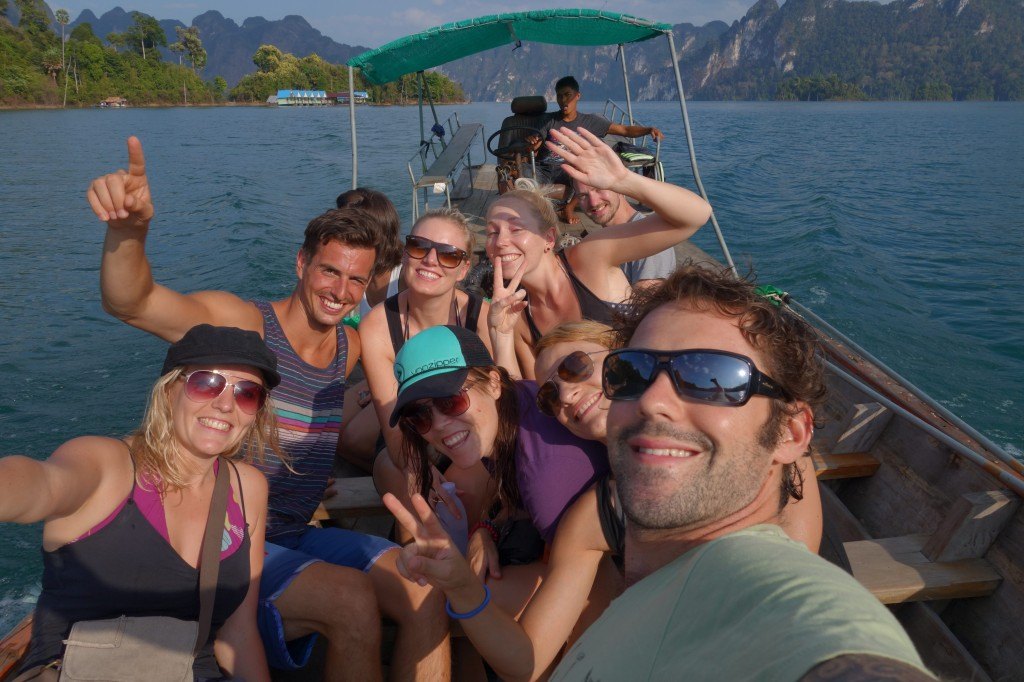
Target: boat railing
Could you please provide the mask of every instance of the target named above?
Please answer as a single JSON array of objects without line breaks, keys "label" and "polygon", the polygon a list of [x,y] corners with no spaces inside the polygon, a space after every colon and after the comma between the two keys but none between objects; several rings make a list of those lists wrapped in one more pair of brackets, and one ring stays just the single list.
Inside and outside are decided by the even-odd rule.
[{"label": "boat railing", "polygon": [[[663,182],[665,178],[663,166],[660,157],[661,140],[654,140],[655,146],[654,159],[635,162],[629,162],[625,156],[622,160],[633,170],[638,170],[642,172],[649,168],[653,169],[652,177]],[[602,115],[611,122],[625,126],[634,125],[642,125],[628,112],[611,99],[606,99]],[[638,147],[646,147],[648,135],[644,135],[639,138],[625,138]]]},{"label": "boat railing", "polygon": [[444,122],[435,124],[428,139],[421,140],[418,150],[407,160],[407,167],[412,187],[412,220],[416,221],[422,211],[429,210],[429,195],[445,193],[447,207],[451,209],[452,189],[459,167],[468,169],[470,186],[472,186],[472,146],[479,132],[483,157],[482,162],[486,157],[483,125],[476,123],[462,125],[455,111]]}]

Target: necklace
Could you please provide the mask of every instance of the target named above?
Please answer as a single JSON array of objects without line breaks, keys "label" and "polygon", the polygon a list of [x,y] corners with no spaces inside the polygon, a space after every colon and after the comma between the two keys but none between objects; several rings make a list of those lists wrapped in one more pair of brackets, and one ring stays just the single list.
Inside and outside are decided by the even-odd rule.
[{"label": "necklace", "polygon": [[[453,291],[452,302],[456,326],[463,326],[458,304],[457,293]],[[406,309],[404,327],[403,331],[405,340],[408,341],[410,337],[410,320],[411,316],[409,306],[408,297],[406,303]]]}]

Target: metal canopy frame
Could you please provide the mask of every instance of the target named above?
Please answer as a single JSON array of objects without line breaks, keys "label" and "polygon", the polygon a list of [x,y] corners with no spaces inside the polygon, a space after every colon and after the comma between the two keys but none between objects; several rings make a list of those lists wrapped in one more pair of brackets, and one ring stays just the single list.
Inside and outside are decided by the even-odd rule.
[{"label": "metal canopy frame", "polygon": [[[675,79],[680,109],[692,174],[699,195],[711,204],[700,176],[671,26],[657,23],[631,16],[602,11],[573,9],[569,10],[546,10],[494,15],[444,25],[402,38],[348,60],[350,97],[349,97],[352,158],[352,188],[358,187],[357,132],[356,128],[354,88],[354,71],[356,67],[371,66],[376,73],[364,75],[364,79],[377,83],[375,76],[390,54],[405,56],[412,50],[433,42],[449,40],[454,33],[499,25],[504,27],[504,33],[490,35],[488,41],[481,41],[479,48],[467,53],[456,52],[456,59],[506,44],[521,45],[523,36],[541,36],[538,41],[566,45],[603,45],[614,44],[618,46],[617,56],[622,62],[626,101],[629,118],[632,123],[632,105],[626,66],[625,41],[595,42],[593,34],[565,34],[553,35],[539,32],[545,21],[609,22],[627,27],[634,32],[629,42],[639,42],[663,35],[667,38]],[[425,131],[422,89],[425,84],[422,73],[423,69],[441,65],[449,60],[434,63],[427,59],[427,65],[403,73],[387,70],[388,74],[397,73],[391,80],[415,71],[420,73],[420,87],[419,110],[422,146]],[[733,273],[737,271],[713,208],[710,219],[726,263]]]}]

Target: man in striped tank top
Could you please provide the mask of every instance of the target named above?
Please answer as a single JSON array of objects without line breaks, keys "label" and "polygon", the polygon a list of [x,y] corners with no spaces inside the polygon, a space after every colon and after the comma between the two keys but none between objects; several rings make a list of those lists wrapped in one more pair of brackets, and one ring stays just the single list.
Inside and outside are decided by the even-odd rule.
[{"label": "man in striped tank top", "polygon": [[371,214],[354,208],[332,210],[311,220],[296,259],[297,284],[289,297],[278,301],[248,301],[222,290],[180,294],[154,282],[145,250],[145,240],[154,214],[141,144],[134,136],[128,140],[129,168],[94,180],[87,196],[98,219],[107,223],[101,274],[103,308],[120,320],[174,343],[189,329],[201,322],[259,332],[277,357],[282,380],[274,396],[282,447],[290,459],[290,468],[271,454],[262,469],[269,481],[266,557],[260,591],[259,624],[270,665],[284,670],[303,666],[318,632],[328,639],[326,679],[380,679],[380,614],[390,617],[399,627],[390,672],[393,679],[445,680],[451,675],[447,625],[440,593],[402,579],[397,570],[398,548],[386,540],[337,528],[317,529],[307,525],[319,503],[331,475],[340,427],[346,377],[359,358],[359,336],[340,322],[357,304],[374,273],[381,228]]}]

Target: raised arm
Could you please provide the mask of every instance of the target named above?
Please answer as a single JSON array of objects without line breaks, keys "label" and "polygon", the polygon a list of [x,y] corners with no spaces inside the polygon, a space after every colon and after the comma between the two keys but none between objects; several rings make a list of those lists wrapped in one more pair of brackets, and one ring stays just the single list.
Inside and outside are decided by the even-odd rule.
[{"label": "raised arm", "polygon": [[188,329],[202,322],[262,331],[262,320],[254,305],[226,292],[213,291],[184,295],[155,283],[145,251],[145,241],[154,212],[141,141],[133,136],[128,139],[129,170],[121,170],[95,179],[88,189],[87,198],[96,216],[107,224],[100,275],[102,302],[106,311],[124,322],[172,342],[180,339]]},{"label": "raised arm", "polygon": [[492,260],[493,266],[493,295],[488,316],[489,333],[495,362],[498,366],[504,367],[513,379],[522,379],[522,373],[516,354],[517,328],[526,305],[526,290],[519,287],[526,268],[520,268],[507,285],[503,279],[502,259],[496,255]]},{"label": "raised arm", "polygon": [[642,220],[603,229],[567,251],[573,268],[579,273],[597,273],[623,263],[654,255],[692,236],[711,216],[711,206],[699,196],[684,188],[651,179],[628,170],[610,147],[588,131],[581,129],[579,133],[564,129],[556,129],[551,132],[566,148],[559,151],[566,160],[563,169],[575,180],[597,189],[608,189],[632,198],[653,209],[654,214]]}]

